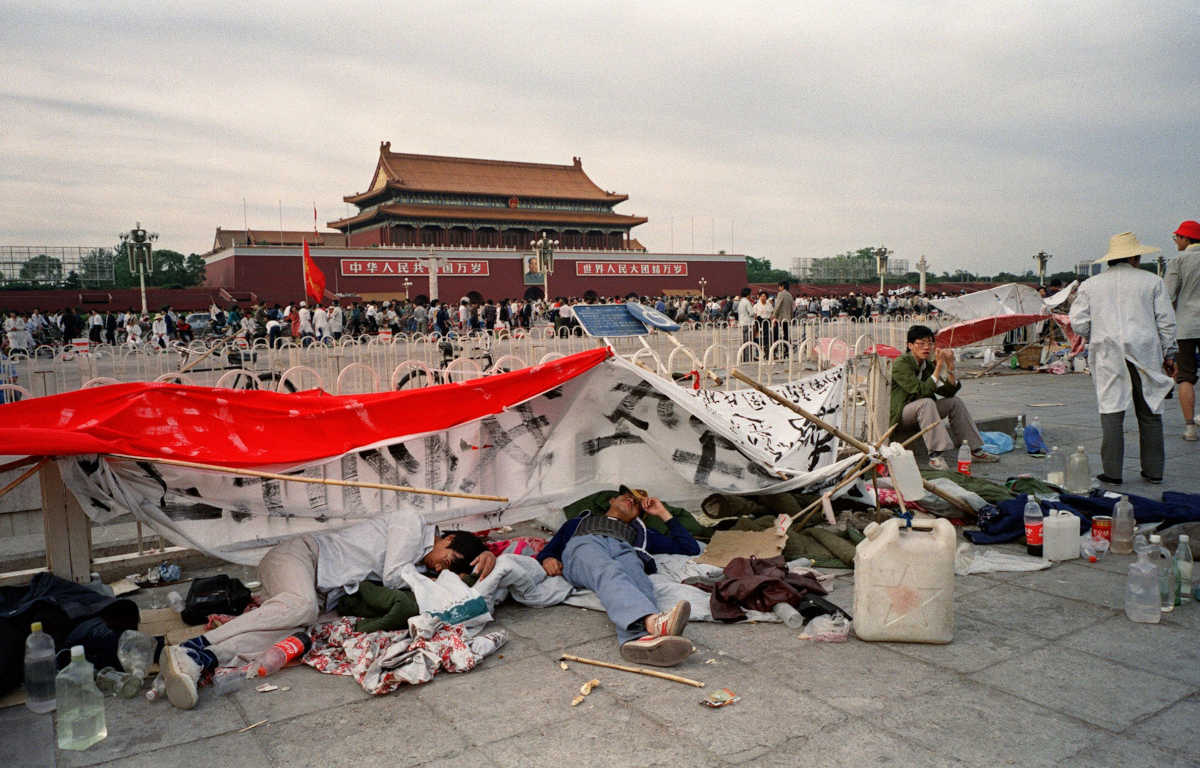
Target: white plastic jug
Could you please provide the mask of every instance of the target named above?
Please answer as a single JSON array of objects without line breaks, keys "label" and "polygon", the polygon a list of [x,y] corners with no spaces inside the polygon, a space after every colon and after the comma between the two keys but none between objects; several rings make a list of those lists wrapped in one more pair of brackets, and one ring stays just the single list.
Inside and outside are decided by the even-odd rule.
[{"label": "white plastic jug", "polygon": [[871,523],[865,530],[866,539],[857,545],[855,563],[854,631],[861,640],[936,643],[950,643],[953,638],[953,593],[956,538],[954,527],[945,519],[913,521],[913,529],[902,528],[903,520],[892,518],[881,524]]},{"label": "white plastic jug", "polygon": [[1080,558],[1080,535],[1081,519],[1068,511],[1057,509],[1045,518],[1043,524],[1043,559],[1050,561],[1063,561]]},{"label": "white plastic jug", "polygon": [[924,497],[925,492],[919,469],[912,451],[905,449],[899,444],[891,443],[880,450],[881,455],[885,457],[892,477],[893,487],[902,497],[906,501],[918,501]]}]

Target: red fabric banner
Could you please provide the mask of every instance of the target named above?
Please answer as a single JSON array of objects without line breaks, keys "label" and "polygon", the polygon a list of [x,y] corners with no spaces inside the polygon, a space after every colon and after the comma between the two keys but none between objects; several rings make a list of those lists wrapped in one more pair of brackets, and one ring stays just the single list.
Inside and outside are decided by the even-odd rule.
[{"label": "red fabric banner", "polygon": [[316,303],[323,303],[326,281],[324,274],[317,266],[311,256],[307,240],[305,240],[303,248],[304,278],[306,294],[309,300]]},{"label": "red fabric banner", "polygon": [[337,396],[315,391],[294,394],[165,384],[116,384],[0,405],[0,452],[12,455],[57,456],[97,453],[112,453],[190,461],[230,467],[290,465],[331,457],[386,440],[440,430],[491,415],[553,389],[602,363],[610,355],[607,348],[584,352],[530,368],[466,382],[409,391]]}]

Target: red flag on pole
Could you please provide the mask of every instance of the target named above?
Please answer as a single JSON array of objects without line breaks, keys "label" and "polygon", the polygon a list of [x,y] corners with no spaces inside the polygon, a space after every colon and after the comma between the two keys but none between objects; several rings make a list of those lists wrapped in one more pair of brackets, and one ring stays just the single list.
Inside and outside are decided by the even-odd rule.
[{"label": "red flag on pole", "polygon": [[309,245],[305,239],[303,249],[303,260],[305,289],[308,300],[318,303],[323,302],[326,282],[325,276],[315,263],[310,254]]}]

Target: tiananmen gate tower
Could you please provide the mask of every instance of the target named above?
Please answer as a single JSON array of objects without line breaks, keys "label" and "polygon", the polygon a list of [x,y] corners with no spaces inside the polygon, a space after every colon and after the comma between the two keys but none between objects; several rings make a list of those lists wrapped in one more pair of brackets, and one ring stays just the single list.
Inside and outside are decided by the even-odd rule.
[{"label": "tiananmen gate tower", "polygon": [[612,210],[629,196],[604,190],[584,172],[580,157],[565,165],[446,157],[392,152],[390,142],[382,142],[368,190],[343,197],[358,213],[327,223],[334,232],[313,232],[218,229],[213,250],[206,255],[206,284],[269,301],[297,297],[303,294],[301,267],[303,241],[307,239],[314,260],[326,276],[327,299],[346,294],[374,299],[429,296],[428,264],[431,255],[444,260],[438,272],[439,298],[454,302],[460,298],[493,299],[543,296],[542,278],[530,243],[543,235],[558,242],[549,283],[550,296],[657,294],[667,290],[700,293],[700,280],[704,278],[708,295],[734,293],[746,284],[745,256],[722,254],[672,254],[651,252],[640,244],[631,231],[648,219]]}]

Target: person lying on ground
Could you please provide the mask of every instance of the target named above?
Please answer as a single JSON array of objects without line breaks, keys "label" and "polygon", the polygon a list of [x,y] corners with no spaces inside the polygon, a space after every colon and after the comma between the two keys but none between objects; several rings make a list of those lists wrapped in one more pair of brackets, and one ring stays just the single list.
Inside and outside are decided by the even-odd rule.
[{"label": "person lying on ground", "polygon": [[[934,332],[926,326],[916,325],[909,329],[907,336],[907,351],[892,363],[889,425],[899,424],[899,429],[920,431],[931,424],[939,424],[923,436],[930,455],[929,464],[932,469],[946,471],[949,467],[943,454],[954,449],[965,441],[970,447],[974,462],[995,463],[999,458],[982,450],[983,440],[965,404],[957,395],[962,386],[956,376],[953,349],[935,350]],[[940,421],[949,416],[950,432]]]},{"label": "person lying on ground", "polygon": [[[693,537],[659,500],[643,491],[622,486],[605,508],[591,509],[565,523],[537,557],[548,576],[564,576],[572,585],[594,591],[614,624],[622,656],[628,661],[656,666],[675,666],[691,655],[691,642],[681,636],[690,616],[690,605],[682,600],[667,612],[658,612],[654,587],[647,574],[656,572],[653,554],[698,555],[700,546]],[[645,513],[665,523],[666,534],[649,529],[642,518]]]},{"label": "person lying on ground", "polygon": [[278,641],[313,625],[322,611],[335,608],[344,595],[357,593],[363,581],[374,580],[393,590],[405,586],[401,570],[411,565],[430,573],[451,572],[487,577],[497,560],[476,535],[461,530],[442,534],[413,510],[400,510],[329,533],[301,534],[271,548],[257,565],[263,600],[262,605],[203,635],[167,648],[160,661],[169,702],[180,709],[191,709],[197,702],[197,683],[203,670],[256,660]]}]

